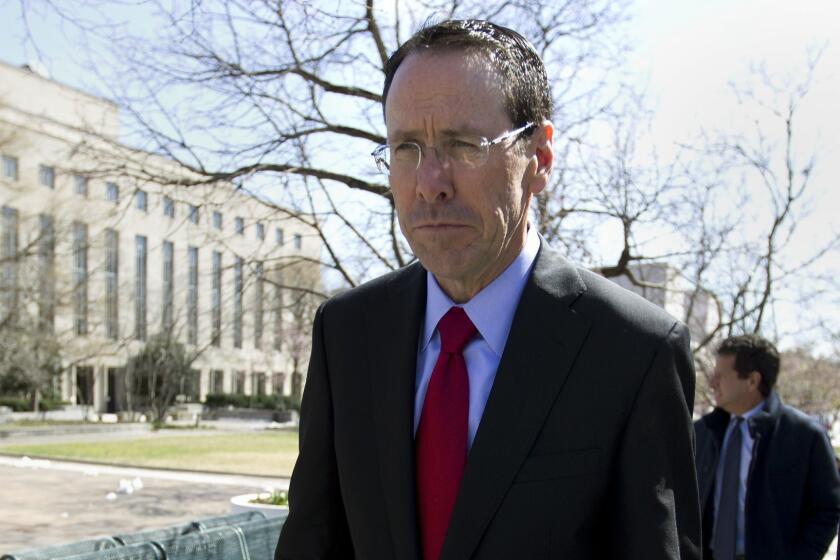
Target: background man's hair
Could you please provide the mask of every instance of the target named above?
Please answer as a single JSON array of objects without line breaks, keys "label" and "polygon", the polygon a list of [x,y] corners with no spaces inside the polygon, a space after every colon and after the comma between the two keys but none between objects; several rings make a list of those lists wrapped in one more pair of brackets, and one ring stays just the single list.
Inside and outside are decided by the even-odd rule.
[{"label": "background man's hair", "polygon": [[758,335],[751,334],[730,337],[721,342],[717,349],[717,354],[735,355],[734,367],[740,378],[746,378],[752,370],[759,372],[762,378],[759,389],[763,396],[767,396],[775,384],[777,379],[780,366],[780,358],[778,350],[770,341]]},{"label": "background man's hair", "polygon": [[484,20],[448,20],[440,23],[422,28],[404,43],[392,54],[387,63],[384,88],[382,97],[383,109],[396,71],[409,54],[420,52],[459,50],[477,53],[485,57],[497,73],[505,96],[505,109],[515,128],[530,122],[538,124],[552,116],[553,101],[544,65],[533,45],[516,31]]}]

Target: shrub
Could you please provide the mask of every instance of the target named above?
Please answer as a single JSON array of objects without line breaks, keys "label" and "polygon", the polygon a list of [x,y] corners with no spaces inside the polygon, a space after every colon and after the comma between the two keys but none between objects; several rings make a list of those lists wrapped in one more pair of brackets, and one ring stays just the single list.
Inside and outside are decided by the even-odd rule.
[{"label": "shrub", "polygon": [[64,406],[70,403],[54,398],[42,398],[39,402],[39,409],[42,411],[48,411],[61,410]]},{"label": "shrub", "polygon": [[259,494],[256,498],[251,500],[252,503],[280,506],[288,506],[288,492],[284,490],[278,490],[274,489],[268,494]]},{"label": "shrub", "polygon": [[[27,412],[32,410],[31,399],[24,397],[0,396],[0,406],[5,406],[9,407],[15,412]],[[69,404],[57,398],[46,397],[39,400],[39,411],[44,412],[56,410],[60,410],[63,406]]]},{"label": "shrub", "polygon": [[213,408],[224,408],[230,406],[237,408],[247,408],[282,411],[287,410],[299,410],[299,402],[291,396],[277,395],[268,395],[256,396],[237,394],[215,393],[217,394],[208,394],[205,399],[206,406]]},{"label": "shrub", "polygon": [[211,408],[224,408],[230,406],[237,408],[244,408],[248,407],[248,397],[244,395],[232,394],[216,393],[214,394],[208,394],[205,399],[205,404]]},{"label": "shrub", "polygon": [[29,399],[17,397],[0,396],[0,406],[5,406],[11,408],[13,412],[20,412],[29,411],[31,408]]}]

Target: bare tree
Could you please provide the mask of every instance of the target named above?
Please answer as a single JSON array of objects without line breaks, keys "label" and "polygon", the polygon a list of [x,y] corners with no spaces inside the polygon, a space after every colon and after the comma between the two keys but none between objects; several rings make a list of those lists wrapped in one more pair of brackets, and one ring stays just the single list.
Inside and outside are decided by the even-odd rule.
[{"label": "bare tree", "polygon": [[840,383],[837,382],[840,377],[840,363],[836,358],[820,357],[810,348],[796,348],[781,354],[782,369],[778,381],[778,392],[786,402],[811,415],[818,416],[825,425],[833,426],[840,416]]},{"label": "bare tree", "polygon": [[[692,329],[694,350],[701,370],[708,374],[715,340],[740,332],[767,332],[775,339],[773,308],[780,295],[802,298],[803,304],[827,293],[818,287],[825,280],[814,276],[815,266],[840,245],[837,234],[815,243],[807,255],[790,251],[799,223],[808,214],[816,149],[804,147],[797,133],[799,113],[809,91],[820,56],[808,59],[808,72],[801,81],[776,79],[762,66],[752,68],[753,84],[732,87],[745,113],[754,117],[752,128],[742,132],[727,130],[701,135],[700,141],[681,145],[672,157],[662,159],[654,147],[643,148],[648,117],[643,104],[635,97],[617,113],[604,114],[600,120],[601,133],[577,140],[561,153],[561,171],[547,196],[537,202],[536,211],[543,232],[549,239],[607,277],[625,277],[639,292],[665,290],[664,282],[643,277],[651,264],[668,263],[686,281],[684,314],[681,318],[691,326],[700,317],[712,317],[712,323]],[[617,243],[606,249],[592,246],[606,229]],[[791,288],[807,279],[812,293],[796,294]]]},{"label": "bare tree", "polygon": [[188,352],[184,346],[168,333],[163,332],[150,338],[140,351],[131,357],[126,365],[126,383],[127,393],[131,397],[133,410],[145,410],[149,412],[154,423],[160,425],[164,423],[168,409],[174,404],[178,395],[182,393],[184,384],[191,382],[194,372],[191,366],[196,357],[195,353]]},{"label": "bare tree", "polygon": [[[227,181],[256,195],[279,216],[313,227],[324,246],[321,263],[345,288],[414,259],[399,230],[386,183],[366,156],[383,138],[381,86],[387,55],[428,17],[485,17],[517,29],[533,40],[547,64],[554,89],[558,128],[554,184],[533,208],[541,231],[573,258],[611,278],[625,277],[635,287],[653,290],[665,287],[641,274],[646,264],[669,263],[688,282],[684,320],[690,324],[700,315],[713,317],[713,323],[697,330],[693,343],[700,370],[708,373],[714,342],[728,333],[774,331],[774,304],[839,244],[837,236],[826,240],[806,255],[792,255],[788,249],[805,214],[812,185],[815,151],[801,148],[796,126],[820,57],[811,57],[804,80],[780,82],[761,66],[754,69],[757,85],[734,87],[745,112],[765,111],[750,132],[718,131],[684,143],[675,155],[663,156],[645,141],[649,115],[639,97],[612,78],[620,69],[625,4],[600,0],[574,0],[567,2],[467,2],[431,0],[421,2],[312,4],[295,0],[280,2],[196,2],[174,7],[159,1],[147,3],[158,23],[155,37],[134,35],[116,20],[85,21],[53,4],[61,18],[110,44],[120,65],[110,66],[99,60],[91,68],[113,86],[112,97],[131,114],[131,141],[178,164],[170,170],[125,159],[115,144],[107,158],[95,141],[77,148],[98,152],[98,169],[158,184],[199,188]],[[616,244],[604,247],[592,242],[611,230]],[[285,286],[303,297],[308,287]],[[282,269],[294,261],[272,263]]]},{"label": "bare tree", "polygon": [[369,154],[383,139],[381,92],[386,58],[422,21],[452,17],[483,17],[512,26],[532,39],[546,62],[554,79],[560,144],[611,104],[617,90],[607,79],[619,73],[622,45],[617,31],[625,17],[626,3],[606,0],[572,0],[568,2],[450,1],[310,3],[297,0],[278,2],[263,0],[254,2],[220,1],[175,5],[150,1],[149,13],[160,23],[156,37],[134,35],[117,20],[90,21],[55,4],[49,5],[57,16],[83,30],[90,41],[99,36],[113,51],[116,64],[110,67],[99,57],[90,67],[114,88],[110,95],[131,113],[135,144],[166,156],[190,172],[176,175],[143,166],[125,166],[118,153],[101,167],[109,173],[117,172],[162,184],[213,184],[224,180],[256,193],[278,213],[316,229],[325,247],[323,261],[343,286],[352,286],[379,273],[405,265],[414,258],[400,234],[385,178],[377,174]]},{"label": "bare tree", "polygon": [[[52,393],[53,383],[66,366],[61,350],[61,341],[67,333],[56,330],[53,319],[56,305],[69,304],[78,288],[67,283],[70,288],[63,291],[55,288],[58,273],[54,265],[56,252],[67,248],[69,244],[57,243],[57,239],[71,239],[71,224],[65,220],[58,226],[50,215],[31,216],[17,207],[16,202],[26,189],[18,184],[20,171],[18,159],[10,154],[27,140],[22,132],[0,119],[0,151],[3,155],[0,191],[2,202],[0,213],[0,395],[22,397],[27,399],[32,410],[38,411],[43,395],[55,399],[59,396]],[[5,108],[4,100],[0,100],[0,110]]]},{"label": "bare tree", "polygon": [[281,303],[281,308],[287,317],[282,338],[285,350],[291,360],[291,396],[294,403],[299,403],[302,395],[304,370],[311,349],[312,319],[318,305],[322,300],[319,294],[299,289],[298,287],[317,284],[318,267],[308,263],[297,262],[278,271],[276,288],[287,295]]}]

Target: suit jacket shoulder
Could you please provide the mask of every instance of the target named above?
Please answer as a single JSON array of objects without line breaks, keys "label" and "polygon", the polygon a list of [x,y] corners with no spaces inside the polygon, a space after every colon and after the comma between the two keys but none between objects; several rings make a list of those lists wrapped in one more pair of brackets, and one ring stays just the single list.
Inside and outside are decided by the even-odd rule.
[{"label": "suit jacket shoulder", "polygon": [[343,321],[351,317],[356,317],[360,319],[366,315],[372,307],[385,305],[390,298],[403,296],[422,299],[425,305],[425,279],[426,271],[418,261],[403,268],[393,271],[335,295],[324,302],[321,306],[324,321],[329,322],[335,317],[339,317]]},{"label": "suit jacket shoulder", "polygon": [[798,409],[790,405],[782,403],[780,413],[780,420],[795,426],[803,433],[810,433],[816,435],[820,435],[825,431],[823,427],[818,424],[817,420]]},{"label": "suit jacket shoulder", "polygon": [[671,332],[681,322],[662,309],[640,296],[589,270],[578,270],[587,288],[587,292],[575,308],[580,311],[594,314],[615,322],[616,327],[629,334],[659,338]]}]

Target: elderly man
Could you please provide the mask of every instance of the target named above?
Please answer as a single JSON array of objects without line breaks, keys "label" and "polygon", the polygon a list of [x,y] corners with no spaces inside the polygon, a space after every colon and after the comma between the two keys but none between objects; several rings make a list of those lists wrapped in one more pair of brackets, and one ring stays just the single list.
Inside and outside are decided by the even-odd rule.
[{"label": "elderly man", "polygon": [[697,464],[703,517],[705,557],[717,560],[821,560],[835,535],[840,517],[840,483],[834,459],[834,453],[824,429],[813,420],[794,408],[783,404],[773,389],[779,372],[780,358],[776,348],[768,340],[756,335],[741,335],[725,339],[718,348],[714,372],[709,384],[718,407],[696,423],[697,441]]},{"label": "elderly man", "polygon": [[291,478],[290,511],[274,558],[447,559],[699,559],[700,527],[691,424],[694,378],[686,328],[652,305],[592,273],[569,264],[540,237],[528,218],[529,201],[547,187],[553,160],[552,99],[544,66],[532,45],[515,31],[484,21],[448,21],[421,30],[398,49],[388,61],[383,98],[388,143],[373,152],[378,165],[388,176],[401,228],[419,262],[329,300],[316,313],[311,360],[301,414],[300,455]]}]

